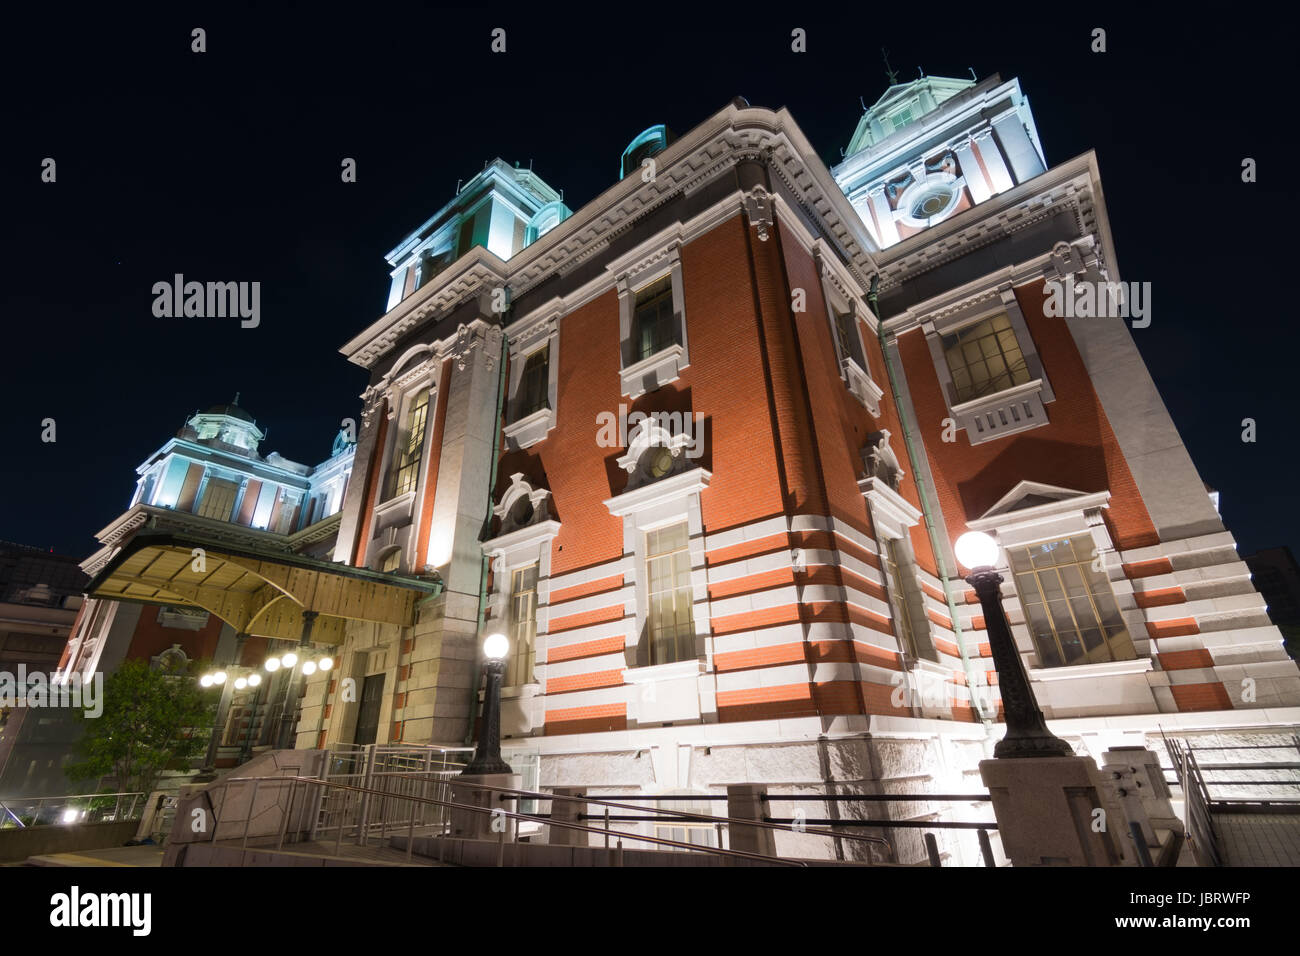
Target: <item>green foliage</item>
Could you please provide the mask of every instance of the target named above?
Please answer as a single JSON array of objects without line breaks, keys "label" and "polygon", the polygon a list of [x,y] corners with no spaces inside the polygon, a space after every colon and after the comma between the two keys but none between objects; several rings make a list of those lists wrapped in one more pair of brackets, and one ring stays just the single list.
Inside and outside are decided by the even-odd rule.
[{"label": "green foliage", "polygon": [[80,717],[86,727],[78,748],[84,759],[65,768],[66,775],[74,781],[113,776],[117,790],[150,792],[164,769],[175,761],[184,762],[205,752],[208,730],[212,724],[215,700],[201,689],[190,674],[170,674],[150,667],[147,661],[127,660],[105,680],[103,713],[97,718]]}]

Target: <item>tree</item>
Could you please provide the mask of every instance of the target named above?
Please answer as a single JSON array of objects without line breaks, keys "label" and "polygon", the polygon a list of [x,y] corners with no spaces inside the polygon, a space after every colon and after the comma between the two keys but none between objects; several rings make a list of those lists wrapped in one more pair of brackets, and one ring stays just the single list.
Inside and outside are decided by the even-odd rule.
[{"label": "tree", "polygon": [[201,754],[208,745],[204,731],[212,725],[213,704],[199,687],[194,677],[187,673],[170,673],[151,667],[147,661],[127,660],[105,680],[103,712],[97,719],[81,715],[86,727],[78,747],[84,759],[65,768],[65,772],[72,781],[113,776],[119,792],[150,792],[165,769],[171,762],[188,760]]}]

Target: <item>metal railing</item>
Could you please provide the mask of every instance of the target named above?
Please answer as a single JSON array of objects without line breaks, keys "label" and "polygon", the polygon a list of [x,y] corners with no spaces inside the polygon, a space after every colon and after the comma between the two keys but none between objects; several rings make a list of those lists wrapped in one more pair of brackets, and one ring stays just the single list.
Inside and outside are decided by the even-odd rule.
[{"label": "metal railing", "polygon": [[[989,832],[998,830],[996,821],[953,821],[913,819],[777,817],[765,814],[763,822],[784,830],[843,840],[861,840],[880,843],[887,847],[891,861],[897,861],[896,850],[890,840],[836,832],[836,828],[922,829],[976,830],[981,857],[986,866],[996,867]],[[765,792],[761,795],[763,802],[888,803],[951,802],[955,803],[992,802],[988,793],[957,794],[870,794],[808,795],[774,794]],[[584,798],[587,802],[602,804],[612,801],[685,801],[694,802],[727,801],[727,795],[707,794],[669,795],[621,795],[606,795],[604,799]],[[670,822],[661,818],[644,815],[608,814],[591,816],[608,822]],[[940,866],[937,843],[932,833],[922,835],[929,861],[932,866]],[[719,818],[697,813],[685,816],[682,822],[707,822]],[[643,811],[647,808],[633,806],[628,808]],[[655,812],[662,812],[661,808],[650,808]]]},{"label": "metal railing", "polygon": [[354,798],[349,790],[322,790],[311,837],[323,838],[334,832],[341,839],[348,834],[366,846],[371,835],[377,835],[382,843],[388,830],[413,824],[422,828],[445,827],[448,822],[444,813],[405,799],[412,796],[446,798],[450,781],[462,770],[471,755],[474,748],[451,748],[428,745],[370,745],[365,747],[338,749],[328,754],[322,779],[330,783],[348,785],[368,792]]},{"label": "metal railing", "polygon": [[146,794],[142,792],[123,792],[9,799],[0,802],[0,828],[24,828],[38,826],[117,822],[139,820],[144,807]]},{"label": "metal railing", "polygon": [[[734,825],[753,828],[842,838],[882,846],[893,862],[893,845],[881,837],[857,834],[839,834],[807,827],[800,822],[776,822],[766,818],[759,820],[736,818],[657,807],[643,807],[617,801],[628,799],[639,800],[727,800],[725,795],[644,795],[609,797],[574,796],[476,784],[475,788],[496,792],[499,801],[528,799],[551,802],[560,800],[604,807],[604,814],[579,814],[577,819],[594,819],[603,821],[607,849],[609,836],[652,842],[665,842],[656,838],[610,829],[610,824],[620,822],[652,822],[660,825],[709,824],[717,830],[720,850],[724,829]],[[521,815],[556,826],[567,826],[550,814]],[[696,844],[666,841],[672,844],[707,853],[713,848]],[[641,811],[639,815],[611,814],[614,809]],[[785,860],[781,857],[758,855],[768,859]]]},{"label": "metal railing", "polygon": [[[504,820],[546,822],[549,826],[604,836],[614,865],[622,865],[624,839],[700,853],[805,868],[808,862],[747,851],[704,846],[666,838],[634,834],[576,822],[558,821],[497,806],[472,804],[427,795],[403,794],[306,776],[265,776],[245,778],[227,778],[225,784],[252,784],[244,821],[224,819],[220,822],[225,827],[242,821],[244,825],[240,845],[246,853],[259,790],[265,787],[288,788],[287,799],[277,801],[279,813],[274,840],[278,852],[289,838],[290,820],[296,816],[305,817],[313,807],[329,801],[328,790],[352,795],[345,802],[353,806],[361,806],[367,798],[389,798],[394,805],[402,802],[440,808],[443,819],[449,819],[449,810],[488,815]],[[445,827],[439,823],[431,827],[419,825],[420,813],[413,808],[404,812],[405,826],[396,826],[385,820],[380,834],[384,842],[405,832],[406,841],[405,856],[408,861],[412,859],[417,830],[421,836],[445,836]],[[499,802],[511,802],[523,799],[572,799],[590,803],[606,803],[597,799],[562,796],[473,783],[462,785],[467,789],[497,792]],[[499,829],[497,866],[504,866],[506,839],[509,828],[502,825]],[[787,829],[754,821],[717,817],[712,819],[721,823]],[[358,826],[353,834],[358,845],[366,845],[373,834],[370,827]],[[335,827],[335,853],[341,857],[346,827]],[[690,815],[664,810],[669,817]],[[439,853],[443,851],[446,840],[439,840]],[[608,847],[610,838],[616,839],[616,847]],[[857,837],[864,840],[886,841],[871,837]],[[265,848],[260,842],[253,849]]]},{"label": "metal railing", "polygon": [[1208,791],[1192,750],[1180,742],[1164,737],[1166,749],[1170,756],[1184,799],[1184,829],[1195,854],[1208,864],[1217,867],[1223,864],[1210,810],[1210,800]]}]

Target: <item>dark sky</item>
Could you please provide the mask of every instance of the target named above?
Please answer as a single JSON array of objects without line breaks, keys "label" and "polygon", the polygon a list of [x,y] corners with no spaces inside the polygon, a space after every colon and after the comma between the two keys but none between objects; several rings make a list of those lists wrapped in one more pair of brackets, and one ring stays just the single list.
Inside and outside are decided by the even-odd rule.
[{"label": "dark sky", "polygon": [[[274,15],[206,6],[133,17],[125,4],[79,12],[63,4],[4,23],[1,33],[3,232],[0,538],[81,555],[95,550],[94,533],[123,511],[134,491],[135,467],[199,408],[241,397],[269,434],[261,449],[312,464],[326,457],[340,418],[357,415],[366,376],[336,349],[383,313],[389,283],[383,255],[493,157],[529,163],[576,209],[613,183],[621,150],[636,133],[658,121],[684,133],[740,93],[761,106],[787,106],[828,164],[837,161],[862,111],[883,92],[882,44],[901,75],[1018,76],[1032,104],[1050,165],[1096,149],[1124,279],[1153,283],[1152,326],[1133,334],[1203,476],[1223,493],[1223,512],[1244,553],[1273,544],[1300,544],[1292,483],[1297,412],[1291,225],[1297,210],[1290,94],[1294,53],[1285,30],[1184,16],[1146,20],[1143,12],[1051,14],[1040,4],[1019,21],[975,23],[958,8],[886,23],[874,5],[836,5],[833,16],[763,14],[742,6],[712,18],[693,6],[681,22],[663,5],[556,6],[545,15],[485,6],[451,12],[412,3],[339,7],[301,4]],[[179,272],[196,279],[262,282],[262,325],[244,330],[236,319],[154,318],[151,287]],[[340,183],[341,158],[357,158],[358,183]],[[789,51],[793,27],[808,30],[808,53]],[[208,53],[189,52],[194,26],[207,29]],[[1257,159],[1260,182],[1241,183],[1241,160]],[[507,29],[507,54],[490,53],[490,31]],[[1089,52],[1091,30],[1106,28],[1108,53]],[[44,157],[57,160],[57,183],[39,182]],[[1240,441],[1245,417],[1257,420],[1258,442]],[[57,442],[40,441],[44,418],[56,419]]]}]

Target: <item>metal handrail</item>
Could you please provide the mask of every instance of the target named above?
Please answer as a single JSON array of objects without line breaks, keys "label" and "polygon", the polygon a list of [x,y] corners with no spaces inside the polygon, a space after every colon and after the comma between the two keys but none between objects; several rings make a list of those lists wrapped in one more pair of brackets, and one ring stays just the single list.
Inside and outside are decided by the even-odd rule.
[{"label": "metal handrail", "polygon": [[[886,848],[892,858],[894,849],[889,842],[879,837],[861,835],[839,834],[820,830],[800,829],[763,820],[743,819],[672,810],[665,808],[651,808],[666,818],[663,822],[670,823],[677,819],[683,822],[708,822],[717,824],[724,823],[729,826],[733,823],[743,826],[832,837],[838,839],[847,839],[880,844]],[[517,799],[533,799],[547,801],[562,800],[600,805],[610,809],[643,810],[647,808],[623,804],[595,797],[552,794],[475,783],[475,788],[511,795]],[[628,834],[634,839],[646,838]],[[551,825],[558,825],[551,819]],[[615,819],[608,815],[605,819]],[[502,795],[501,800],[509,799]]]},{"label": "metal handrail", "polygon": [[[386,797],[499,816],[516,820],[535,820],[536,816],[498,808],[441,800],[434,798],[395,794],[385,791],[337,783],[313,777],[287,775],[275,776],[226,778],[228,783],[254,783],[253,795],[249,802],[242,845],[247,848],[247,824],[251,822],[257,790],[262,783],[290,784],[289,800],[282,809],[280,834],[277,849],[283,846],[297,785],[334,788],[339,790]],[[620,856],[622,838],[723,856],[758,860],[783,865],[806,867],[806,862],[751,852],[701,846],[669,839],[631,834],[575,823],[547,821],[549,825],[601,835],[619,837]],[[469,789],[508,790],[485,784],[465,784]],[[528,791],[515,791],[529,796],[552,800],[554,795],[538,794]],[[411,858],[414,840],[408,835],[407,846],[407,860]],[[740,824],[753,825],[750,821],[736,820]],[[503,844],[505,830],[501,831]]]},{"label": "metal handrail", "polygon": [[[0,803],[0,810],[11,818],[18,829],[33,826],[67,825],[60,822],[40,823],[39,816],[47,807],[68,809],[69,805],[77,801],[113,800],[112,817],[113,821],[129,821],[137,818],[137,805],[142,810],[147,795],[143,792],[117,792],[64,795],[57,796],[12,798]],[[30,825],[23,822],[18,813],[32,813],[33,821]],[[121,808],[125,797],[132,798],[124,815]],[[78,808],[89,812],[89,807]]]}]

